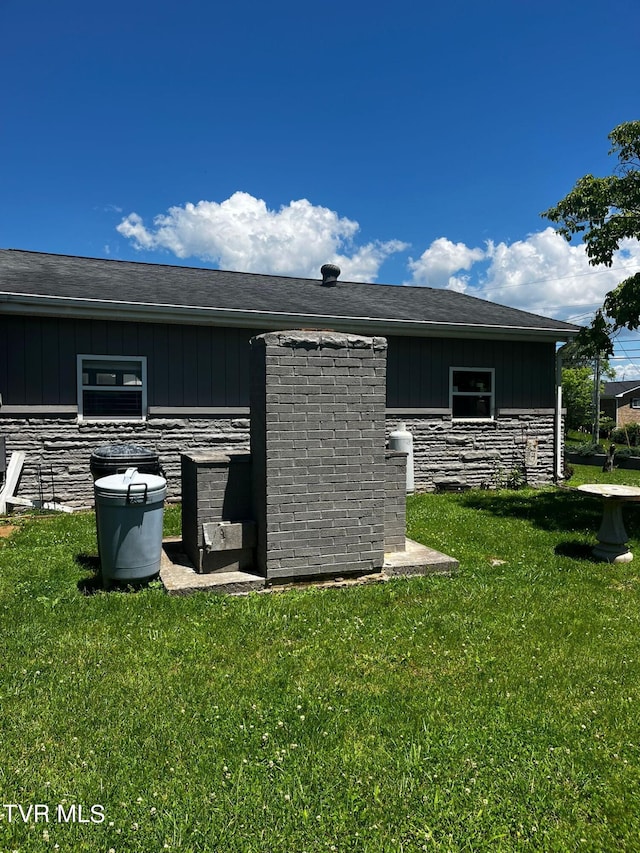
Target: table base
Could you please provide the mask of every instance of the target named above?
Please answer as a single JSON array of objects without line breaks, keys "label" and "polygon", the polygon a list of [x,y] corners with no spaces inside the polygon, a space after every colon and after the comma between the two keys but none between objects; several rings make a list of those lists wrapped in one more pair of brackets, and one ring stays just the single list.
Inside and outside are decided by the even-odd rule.
[{"label": "table base", "polygon": [[592,548],[592,553],[598,560],[615,564],[632,562],[633,558],[633,553],[627,548],[626,544],[618,545],[611,543],[602,543]]},{"label": "table base", "polygon": [[597,535],[599,543],[593,549],[593,554],[597,559],[611,563],[625,563],[633,561],[633,555],[627,545],[628,535],[624,525],[622,510],[622,501],[608,498],[603,501],[603,515],[601,525]]}]

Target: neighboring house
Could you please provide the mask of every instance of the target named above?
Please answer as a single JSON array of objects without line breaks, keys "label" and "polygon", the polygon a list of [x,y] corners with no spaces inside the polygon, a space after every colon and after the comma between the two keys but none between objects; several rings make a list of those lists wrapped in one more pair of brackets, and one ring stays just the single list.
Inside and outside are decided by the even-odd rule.
[{"label": "neighboring house", "polygon": [[640,423],[640,379],[633,380],[604,382],[604,391],[601,395],[601,410],[605,416],[610,417],[614,420],[616,427],[620,427],[634,423]]},{"label": "neighboring house", "polygon": [[107,442],[132,441],[157,451],[167,472],[172,496],[180,494],[179,453],[198,448],[230,449],[249,446],[249,338],[266,330],[317,328],[385,336],[388,340],[387,381],[387,423],[389,432],[402,420],[414,434],[417,489],[499,485],[515,469],[536,485],[553,481],[561,466],[562,419],[555,343],[573,338],[578,327],[447,290],[297,278],[63,256],[4,249],[0,253],[0,433],[8,450],[25,450],[27,458],[19,494],[79,504],[91,501],[90,451]]}]

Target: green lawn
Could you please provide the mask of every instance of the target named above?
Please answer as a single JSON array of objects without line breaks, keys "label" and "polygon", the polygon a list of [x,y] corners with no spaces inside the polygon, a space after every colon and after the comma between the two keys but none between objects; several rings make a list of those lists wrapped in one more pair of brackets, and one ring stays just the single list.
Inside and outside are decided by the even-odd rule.
[{"label": "green lawn", "polygon": [[581,484],[588,483],[613,483],[636,486],[640,486],[640,471],[619,468],[615,468],[613,472],[608,473],[602,472],[602,466],[598,465],[573,465],[574,473],[567,483],[568,487],[575,487]]},{"label": "green lawn", "polygon": [[[568,489],[413,496],[409,501],[409,534],[460,559],[458,576],[401,580],[362,588],[300,591],[234,598],[203,594],[169,598],[158,586],[137,592],[84,594],[92,578],[96,538],[91,514],[21,521],[10,539],[0,539],[0,602],[5,647],[0,665],[1,803],[49,806],[49,822],[23,822],[19,812],[0,808],[0,851],[43,851],[241,851],[245,853],[456,850],[635,851],[640,850],[640,580],[635,562],[616,567],[594,563],[589,556],[600,513],[599,501]],[[105,816],[101,823],[56,822],[57,805],[83,805],[83,820]],[[640,520],[634,507],[625,511],[633,548],[640,549]],[[577,468],[572,484],[594,480],[599,470]],[[177,509],[168,512],[168,531],[179,529]],[[623,482],[638,484],[638,472],[622,471]]]}]

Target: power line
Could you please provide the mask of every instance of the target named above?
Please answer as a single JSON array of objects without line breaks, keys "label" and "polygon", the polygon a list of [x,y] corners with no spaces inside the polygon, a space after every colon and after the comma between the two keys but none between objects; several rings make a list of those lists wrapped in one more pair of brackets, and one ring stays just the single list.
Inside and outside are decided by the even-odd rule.
[{"label": "power line", "polygon": [[518,284],[499,285],[497,286],[487,285],[482,289],[487,290],[499,290],[512,288],[525,287],[532,285],[572,279],[582,277],[597,275],[602,275],[620,270],[635,269],[639,265],[635,262],[634,264],[611,267],[604,270],[599,270],[563,276],[555,276],[551,278],[535,280]]},{"label": "power line", "polygon": [[[593,313],[593,311],[589,311],[581,314],[574,315],[570,315],[565,319],[568,321],[578,320],[584,318],[590,317]],[[594,305],[598,305],[600,303],[594,303]]]}]

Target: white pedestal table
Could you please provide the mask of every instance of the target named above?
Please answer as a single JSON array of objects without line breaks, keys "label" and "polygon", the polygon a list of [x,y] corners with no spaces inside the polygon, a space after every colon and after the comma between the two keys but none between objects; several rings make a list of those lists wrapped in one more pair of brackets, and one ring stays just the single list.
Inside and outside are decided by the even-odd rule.
[{"label": "white pedestal table", "polygon": [[578,486],[578,490],[601,498],[603,502],[603,513],[601,525],[597,534],[598,544],[593,549],[593,554],[597,559],[611,563],[625,563],[633,560],[633,555],[628,546],[628,535],[625,529],[622,512],[623,502],[640,502],[640,488],[613,484],[585,484]]}]

